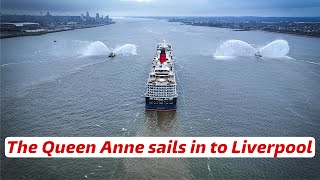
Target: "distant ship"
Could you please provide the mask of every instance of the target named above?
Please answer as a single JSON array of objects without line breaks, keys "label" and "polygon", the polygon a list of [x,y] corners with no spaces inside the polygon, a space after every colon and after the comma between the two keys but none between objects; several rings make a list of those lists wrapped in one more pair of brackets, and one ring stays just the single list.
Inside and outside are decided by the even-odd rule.
[{"label": "distant ship", "polygon": [[178,95],[176,91],[176,83],[174,71],[174,68],[171,44],[165,42],[158,44],[157,49],[157,53],[153,59],[151,71],[148,79],[147,86],[147,90],[145,94],[145,110],[162,111],[175,111],[176,109],[177,97]]}]

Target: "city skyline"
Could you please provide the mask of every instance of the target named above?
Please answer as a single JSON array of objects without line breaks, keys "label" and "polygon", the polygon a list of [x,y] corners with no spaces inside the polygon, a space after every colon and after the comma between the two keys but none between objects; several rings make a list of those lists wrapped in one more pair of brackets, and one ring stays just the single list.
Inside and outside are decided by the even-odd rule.
[{"label": "city skyline", "polygon": [[266,1],[244,0],[240,2],[236,0],[230,0],[226,1],[220,0],[183,0],[177,0],[173,1],[167,0],[112,0],[108,1],[98,0],[93,0],[89,1],[83,0],[79,0],[76,2],[68,0],[57,0],[53,1],[43,0],[31,0],[27,1],[19,0],[2,0],[1,5],[2,6],[1,11],[4,14],[30,14],[35,15],[49,11],[53,15],[79,15],[87,11],[93,15],[97,12],[101,14],[108,14],[112,16],[270,16],[281,16],[285,17],[300,16],[320,16],[320,1],[316,0],[307,0],[303,1],[293,0],[272,0]]}]

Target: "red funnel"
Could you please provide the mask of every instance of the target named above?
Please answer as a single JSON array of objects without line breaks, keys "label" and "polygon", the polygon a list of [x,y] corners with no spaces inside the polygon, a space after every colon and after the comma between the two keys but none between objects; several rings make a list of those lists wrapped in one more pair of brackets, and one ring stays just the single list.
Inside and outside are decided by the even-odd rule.
[{"label": "red funnel", "polygon": [[160,55],[160,62],[161,64],[165,62],[166,62],[166,56],[165,49],[162,49]]}]

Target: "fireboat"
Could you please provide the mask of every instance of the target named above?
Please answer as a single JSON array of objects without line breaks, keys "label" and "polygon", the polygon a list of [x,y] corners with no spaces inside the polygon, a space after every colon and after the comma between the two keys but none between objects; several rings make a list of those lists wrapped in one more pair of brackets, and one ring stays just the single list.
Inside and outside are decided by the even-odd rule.
[{"label": "fireboat", "polygon": [[107,56],[111,58],[112,58],[116,56],[116,54],[112,52]]},{"label": "fireboat", "polygon": [[255,56],[258,58],[262,58],[262,56],[260,52],[258,51],[259,52],[255,53]]}]

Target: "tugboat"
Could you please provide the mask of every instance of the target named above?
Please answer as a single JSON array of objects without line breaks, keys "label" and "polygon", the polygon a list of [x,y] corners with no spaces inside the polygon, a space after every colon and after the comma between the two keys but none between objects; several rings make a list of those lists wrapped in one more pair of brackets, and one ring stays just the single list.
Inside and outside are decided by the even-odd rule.
[{"label": "tugboat", "polygon": [[111,52],[108,57],[112,58],[116,56],[116,54],[112,52]]},{"label": "tugboat", "polygon": [[176,111],[177,97],[178,95],[176,90],[176,86],[177,86],[175,77],[173,60],[172,51],[172,46],[164,41],[164,43],[160,43],[157,47],[157,53],[153,59],[152,66],[147,83],[147,89],[145,95],[145,109],[149,111]]},{"label": "tugboat", "polygon": [[259,52],[255,53],[255,56],[258,58],[262,58],[262,56],[260,52],[258,51]]}]

